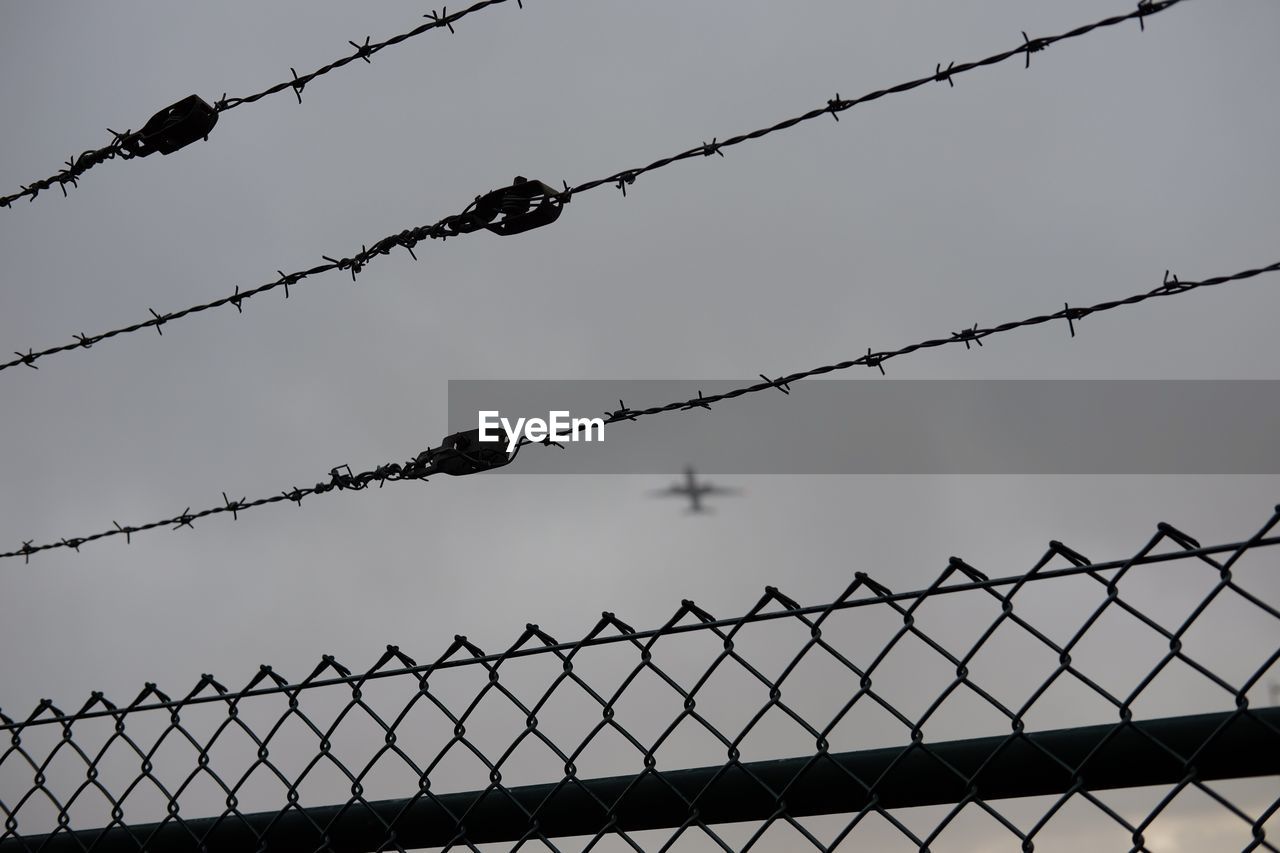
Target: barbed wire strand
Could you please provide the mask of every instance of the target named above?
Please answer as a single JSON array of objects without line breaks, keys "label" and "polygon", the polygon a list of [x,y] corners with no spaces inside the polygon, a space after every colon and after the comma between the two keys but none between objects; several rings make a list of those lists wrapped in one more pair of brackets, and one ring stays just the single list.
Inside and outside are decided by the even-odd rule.
[{"label": "barbed wire strand", "polygon": [[[885,361],[920,350],[961,343],[967,347],[995,334],[1064,319],[1068,322],[1071,336],[1075,337],[1075,322],[1091,315],[1165,296],[1171,296],[1202,288],[1242,281],[1270,272],[1280,272],[1279,261],[1267,266],[1196,281],[1182,281],[1167,271],[1160,286],[1150,291],[1085,307],[1065,307],[1060,311],[987,327],[973,326],[945,337],[931,339],[892,350],[873,352],[869,347],[867,354],[853,359],[809,369],[709,396],[699,393],[698,397],[648,408],[632,409],[619,400],[620,409],[605,413],[604,424],[613,424],[665,412],[698,408],[708,409],[718,402],[772,389],[787,389],[790,384],[806,378],[860,366],[876,368],[883,374]],[[223,492],[223,505],[192,513],[189,507],[177,516],[141,525],[123,526],[113,522],[115,528],[90,535],[37,545],[25,540],[20,548],[0,554],[0,559],[22,556],[27,562],[32,554],[58,548],[70,548],[78,552],[80,546],[91,541],[123,535],[129,543],[132,534],[166,526],[176,529],[193,526],[193,521],[213,515],[230,512],[235,519],[240,511],[286,500],[300,504],[303,498],[336,490],[360,490],[372,484],[411,479],[424,480],[432,473],[420,457],[403,464],[392,463],[356,474],[346,465],[331,469],[329,481],[251,501],[232,501]],[[517,444],[517,449],[531,443],[555,445],[551,439],[533,443],[523,437]]]},{"label": "barbed wire strand", "polygon": [[[931,339],[892,350],[874,352],[869,348],[867,354],[854,359],[826,365],[770,379],[761,373],[761,382],[705,397],[700,391],[698,397],[648,408],[630,409],[619,399],[619,409],[605,413],[604,423],[608,425],[670,411],[700,408],[709,409],[714,403],[772,389],[789,392],[791,383],[807,378],[860,366],[874,368],[885,376],[884,362],[920,350],[961,343],[969,350],[971,344],[982,346],[983,338],[1020,328],[1066,319],[1071,337],[1075,338],[1075,322],[1091,315],[1157,298],[1249,279],[1266,273],[1280,272],[1280,261],[1266,266],[1196,281],[1183,281],[1167,270],[1161,285],[1149,291],[1124,298],[1082,307],[1072,307],[1064,302],[1064,308],[1056,312],[986,327],[973,326],[953,333],[947,337]],[[590,429],[590,425],[580,425],[577,430]],[[548,442],[531,442],[522,438],[521,444]]]},{"label": "barbed wire strand", "polygon": [[[288,90],[293,91],[300,105],[304,87],[317,78],[360,60],[370,64],[374,55],[385,48],[396,45],[429,31],[443,28],[454,33],[453,24],[473,13],[510,0],[482,0],[468,7],[450,14],[445,6],[440,12],[430,12],[423,16],[431,21],[380,42],[372,43],[367,36],[363,43],[348,41],[356,52],[338,59],[307,74],[299,75],[291,68],[292,79],[275,84],[261,91],[242,97],[229,97],[225,94],[212,105],[218,113],[226,112],[238,106],[255,102],[274,94]],[[116,158],[131,159],[135,156],[125,145],[132,131],[127,130],[121,133],[107,129],[114,139],[102,148],[87,151],[66,161],[64,169],[50,177],[22,186],[21,191],[0,198],[0,207],[10,207],[13,202],[25,197],[32,202],[41,191],[57,186],[67,195],[67,185],[77,186],[79,178],[90,169],[102,163]],[[523,0],[515,0],[519,7],[523,9]]]},{"label": "barbed wire strand", "polygon": [[[570,187],[566,181],[557,199],[561,205],[577,195],[610,183],[624,192],[639,176],[684,160],[716,154],[723,156],[723,149],[761,138],[828,114],[838,120],[838,114],[859,104],[918,88],[932,82],[950,81],[955,75],[1025,55],[1029,67],[1031,54],[1057,42],[1079,37],[1096,30],[1136,19],[1142,24],[1144,18],[1185,0],[1163,0],[1148,2],[1143,1],[1133,12],[1108,18],[1053,36],[1030,38],[1023,34],[1023,44],[980,60],[941,67],[934,74],[875,91],[853,99],[833,98],[824,106],[764,128],[702,145],[655,161],[646,166],[626,170]],[[416,261],[414,246],[427,239],[446,239],[460,234],[458,226],[467,216],[466,212],[445,217],[433,224],[416,227],[382,239],[351,256],[340,259],[324,256],[325,264],[287,274],[280,270],[276,280],[243,291],[237,286],[232,294],[210,302],[163,314],[150,309],[151,318],[130,325],[94,335],[77,334],[73,342],[40,350],[14,351],[14,359],[0,364],[0,370],[25,365],[35,369],[39,359],[58,353],[89,348],[100,341],[150,328],[161,334],[163,325],[196,313],[231,305],[241,312],[244,301],[256,295],[282,287],[287,299],[290,286],[310,277],[335,270],[348,270],[354,279],[375,257],[388,254],[395,248],[405,248]]]}]

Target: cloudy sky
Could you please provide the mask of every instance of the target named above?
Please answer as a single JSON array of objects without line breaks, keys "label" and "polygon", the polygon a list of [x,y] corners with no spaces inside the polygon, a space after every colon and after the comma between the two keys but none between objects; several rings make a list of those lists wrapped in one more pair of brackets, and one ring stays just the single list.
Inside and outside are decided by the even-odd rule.
[{"label": "cloudy sky", "polygon": [[[957,331],[1149,290],[1170,270],[1192,280],[1278,261],[1280,114],[1274,109],[1280,7],[1265,0],[1199,1],[1037,53],[1028,72],[1019,58],[757,141],[643,176],[624,195],[608,186],[575,198],[554,226],[508,238],[482,232],[378,259],[356,282],[338,272],[228,308],[0,373],[0,551],[148,520],[320,481],[335,464],[361,469],[410,458],[444,436],[448,379],[720,379],[786,373]],[[564,640],[583,634],[605,609],[640,627],[659,624],[687,597],[720,616],[740,613],[771,583],[806,604],[832,599],[861,569],[897,590],[928,585],[954,553],[994,576],[1024,571],[1054,538],[1100,561],[1132,554],[1163,519],[1208,542],[1246,538],[1273,512],[1277,477],[722,476],[747,492],[700,518],[645,495],[693,460],[672,446],[669,467],[639,477],[482,475],[337,494],[137,536],[0,564],[0,710],[23,717],[41,696],[74,708],[95,688],[125,702],[148,680],[181,694],[205,671],[234,687],[266,663],[300,679],[324,652],[360,668],[394,642],[422,661],[440,653],[456,633],[498,650],[531,621]],[[299,106],[289,91],[224,114],[209,140],[169,156],[108,163],[89,172],[66,200],[55,190],[0,214],[0,351],[38,349],[243,290],[452,213],[516,175],[577,184],[925,73],[939,63],[975,59],[1130,8],[1117,2],[712,3],[534,0],[497,6],[315,81]],[[10,192],[185,95],[244,95],[350,52],[348,43],[415,27],[424,9],[408,2],[56,3],[0,4],[0,191]],[[1276,379],[1278,284],[1273,275],[1084,319],[1013,332],[972,351],[950,346],[893,361],[893,378]],[[713,412],[736,430],[751,429],[750,400]],[[1280,596],[1275,574],[1259,574],[1258,593]],[[1247,642],[1274,645],[1279,631],[1269,624]],[[1083,709],[1071,723],[1105,721]]]}]

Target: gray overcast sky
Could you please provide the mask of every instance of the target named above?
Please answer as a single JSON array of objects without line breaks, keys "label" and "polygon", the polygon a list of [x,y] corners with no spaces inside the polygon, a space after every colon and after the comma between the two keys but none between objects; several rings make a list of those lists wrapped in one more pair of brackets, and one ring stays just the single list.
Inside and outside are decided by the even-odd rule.
[{"label": "gray overcast sky", "polygon": [[[943,334],[1151,289],[1167,268],[1191,280],[1277,261],[1280,5],[1266,0],[1195,0],[1136,24],[1109,29],[1021,59],[892,98],[638,179],[626,196],[606,187],[575,198],[555,226],[508,239],[481,233],[380,258],[355,283],[340,273],[217,311],[0,374],[0,550],[157,518],[318,481],[338,463],[360,469],[409,458],[443,436],[448,378],[718,378],[785,373]],[[181,693],[204,671],[238,686],[266,661],[299,678],[326,652],[360,668],[391,642],[426,660],[462,632],[487,649],[506,645],[531,621],[563,639],[582,634],[606,608],[640,627],[660,623],[687,597],[724,616],[742,611],[771,583],[806,603],[831,599],[862,569],[898,589],[927,585],[954,553],[994,575],[1025,570],[1054,537],[1099,560],[1132,553],[1164,519],[1207,541],[1242,539],[1265,520],[1277,498],[1277,477],[769,477],[733,479],[748,493],[697,519],[643,495],[669,478],[477,476],[332,495],[196,525],[0,565],[0,709],[24,716],[41,696],[72,708],[94,688],[126,702],[146,680]],[[1130,8],[1121,2],[652,2],[536,0],[493,8],[315,81],[299,107],[289,91],[225,114],[208,141],[170,156],[98,166],[65,201],[56,190],[0,214],[0,351],[39,348],[228,294],[451,213],[518,174],[554,183],[591,179],[925,73],[938,62],[973,59]],[[424,9],[414,2],[48,3],[0,4],[0,191],[11,191],[182,96],[244,95],[349,52],[347,43],[414,27]],[[946,347],[893,361],[897,378],[1276,378],[1278,287],[1274,275],[1084,319],[1073,341],[1060,323],[1009,333],[974,351]],[[749,401],[716,414],[749,429]],[[1260,593],[1280,593],[1275,574],[1259,576]],[[671,474],[688,462],[672,447]]]}]

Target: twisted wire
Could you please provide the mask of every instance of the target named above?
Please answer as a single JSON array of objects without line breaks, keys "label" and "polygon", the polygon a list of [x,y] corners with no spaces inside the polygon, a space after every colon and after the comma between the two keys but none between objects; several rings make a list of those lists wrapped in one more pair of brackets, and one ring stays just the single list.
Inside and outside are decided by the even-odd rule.
[{"label": "twisted wire", "polygon": [[[810,377],[859,366],[875,367],[883,374],[884,361],[921,350],[959,343],[981,345],[984,338],[1021,328],[1065,319],[1074,338],[1076,321],[1088,316],[1160,297],[1187,293],[1198,289],[1246,280],[1270,272],[1280,272],[1280,261],[1266,266],[1196,281],[1183,281],[1167,272],[1161,285],[1153,290],[1084,307],[1065,306],[1059,311],[986,327],[974,326],[942,338],[934,338],[895,349],[868,353],[857,358],[813,368],[772,379],[762,376],[762,382],[713,395],[699,397],[647,408],[631,409],[620,400],[620,409],[605,413],[604,423],[611,424],[677,410],[708,409],[715,403],[771,389],[789,390],[789,384]],[[235,517],[239,511],[291,499],[300,505],[303,498],[336,490],[360,490],[372,484],[411,479],[426,479],[430,473],[421,456],[402,465],[392,463],[356,474],[347,466],[331,469],[329,481],[252,501],[231,501],[223,494],[224,504],[192,514],[189,508],[177,516],[146,524],[126,527],[116,524],[114,528],[91,535],[35,545],[28,539],[20,548],[0,553],[0,559],[22,556],[26,561],[37,552],[60,548],[79,550],[80,545],[103,538],[124,535],[129,542],[132,534],[165,526],[180,529],[203,517],[230,512]],[[523,437],[517,446],[537,443],[549,446],[557,443],[549,439],[534,443]]]},{"label": "twisted wire", "polygon": [[[374,55],[385,48],[401,43],[431,30],[444,28],[454,33],[453,24],[471,14],[509,0],[481,0],[468,7],[453,13],[448,13],[446,8],[423,15],[431,21],[374,44],[367,36],[363,43],[347,42],[356,50],[353,54],[340,58],[304,75],[298,75],[295,69],[291,68],[292,79],[275,84],[261,91],[243,97],[229,97],[225,94],[214,103],[214,109],[220,114],[243,104],[252,103],[285,90],[292,90],[301,105],[303,88],[315,79],[359,60],[370,63]],[[87,151],[66,161],[64,169],[49,177],[22,186],[21,191],[0,197],[0,207],[8,207],[25,196],[32,202],[40,192],[56,185],[67,195],[67,185],[77,186],[79,177],[91,168],[114,158],[132,159],[133,155],[123,146],[131,131],[120,133],[107,129],[113,136],[112,142],[101,148]],[[523,0],[516,0],[518,6],[523,8]]]},{"label": "twisted wire", "polygon": [[[866,102],[912,90],[933,82],[951,82],[954,76],[978,68],[998,64],[1020,55],[1025,55],[1029,68],[1031,54],[1058,42],[1080,37],[1097,30],[1137,19],[1141,24],[1145,18],[1185,0],[1163,0],[1148,2],[1143,1],[1134,11],[1088,24],[1057,35],[1029,39],[1023,32],[1023,43],[1013,48],[976,61],[950,64],[944,70],[939,63],[936,73],[850,99],[833,98],[824,106],[760,129],[698,146],[640,167],[625,170],[571,187],[566,181],[558,199],[559,204],[565,204],[575,195],[609,184],[617,186],[624,194],[638,176],[689,159],[723,154],[723,149],[761,138],[828,114],[837,120],[840,113]],[[335,270],[348,270],[354,279],[376,256],[388,254],[394,248],[403,247],[413,255],[413,248],[425,239],[446,239],[460,233],[456,226],[465,217],[465,213],[447,216],[430,225],[419,226],[387,237],[351,256],[339,259],[324,256],[325,264],[289,274],[279,271],[276,280],[242,291],[237,286],[232,295],[163,315],[150,308],[151,318],[130,325],[94,335],[76,334],[73,342],[38,350],[14,351],[15,358],[0,364],[0,371],[21,365],[36,368],[39,359],[58,353],[87,348],[103,340],[153,327],[159,332],[164,324],[199,312],[230,305],[240,312],[244,301],[255,295],[281,287],[288,297],[288,287],[309,277]]]}]

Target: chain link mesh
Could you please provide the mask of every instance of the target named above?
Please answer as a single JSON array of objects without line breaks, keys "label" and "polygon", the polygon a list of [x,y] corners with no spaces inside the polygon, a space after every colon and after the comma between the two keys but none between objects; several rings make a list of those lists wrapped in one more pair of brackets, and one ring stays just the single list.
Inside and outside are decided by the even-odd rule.
[{"label": "chain link mesh", "polygon": [[563,643],[531,624],[507,650],[492,655],[460,635],[433,663],[420,664],[392,645],[368,670],[354,674],[330,655],[296,684],[264,665],[242,690],[230,691],[209,674],[177,699],[151,683],[125,707],[95,692],[80,710],[67,714],[46,700],[20,720],[0,715],[7,744],[0,748],[0,851],[128,850],[689,849],[991,849],[1272,850],[1280,768],[1280,714],[1265,701],[1280,672],[1280,590],[1271,551],[1280,508],[1246,541],[1207,547],[1166,523],[1130,558],[1097,564],[1057,541],[1026,572],[993,579],[955,556],[926,589],[897,594],[862,572],[834,601],[805,607],[772,586],[746,614],[722,620],[688,600],[660,627],[639,632],[608,612],[581,640]]}]

